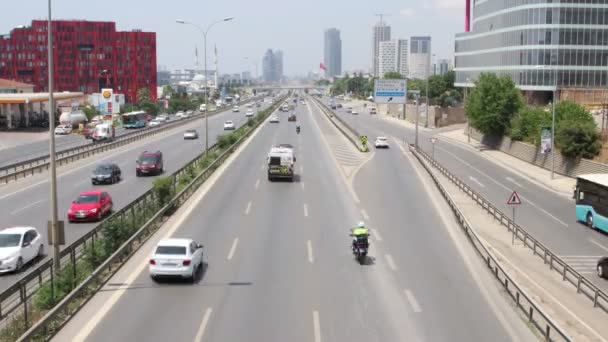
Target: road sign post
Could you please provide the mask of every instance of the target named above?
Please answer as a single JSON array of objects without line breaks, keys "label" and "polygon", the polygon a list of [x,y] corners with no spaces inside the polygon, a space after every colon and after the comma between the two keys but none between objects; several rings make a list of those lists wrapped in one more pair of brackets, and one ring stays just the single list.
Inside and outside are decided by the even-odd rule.
[{"label": "road sign post", "polygon": [[513,191],[509,198],[508,197],[507,205],[510,205],[512,208],[512,219],[513,223],[512,232],[512,244],[516,243],[515,242],[516,232],[515,220],[516,206],[521,205],[521,200],[517,192]]}]

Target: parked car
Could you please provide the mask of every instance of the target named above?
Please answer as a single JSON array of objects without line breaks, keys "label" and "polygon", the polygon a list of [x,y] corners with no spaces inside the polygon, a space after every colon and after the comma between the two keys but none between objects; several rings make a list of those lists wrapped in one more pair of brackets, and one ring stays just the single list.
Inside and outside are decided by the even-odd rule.
[{"label": "parked car", "polygon": [[227,120],[226,122],[225,120],[224,127],[223,125],[224,130],[233,130],[235,129],[235,125],[232,120]]},{"label": "parked car", "polygon": [[69,125],[60,125],[56,127],[54,132],[56,135],[60,135],[71,134],[72,130],[72,127]]},{"label": "parked car", "polygon": [[68,211],[67,218],[70,223],[80,221],[100,221],[106,215],[111,214],[113,207],[113,203],[112,198],[108,192],[104,191],[91,191],[81,193],[77,199],[73,201]]},{"label": "parked car", "polygon": [[104,163],[98,165],[93,172],[91,177],[91,181],[93,185],[109,183],[110,184],[116,183],[120,181],[121,177],[121,170],[117,164],[113,163]]},{"label": "parked car", "polygon": [[36,259],[44,256],[44,246],[42,242],[42,238],[36,229],[32,227],[15,227],[3,229],[0,233],[0,273],[11,272],[18,272],[22,270],[23,266]]},{"label": "parked car", "polygon": [[198,139],[199,137],[197,130],[191,129],[184,132],[184,140],[193,139]]},{"label": "parked car", "polygon": [[608,279],[608,255],[607,257],[603,257],[598,260],[597,267],[597,275],[602,278]]},{"label": "parked car", "polygon": [[145,151],[141,153],[136,162],[136,176],[138,177],[151,174],[158,175],[163,173],[163,155],[161,151],[151,152]]},{"label": "parked car", "polygon": [[154,281],[158,281],[162,277],[176,277],[188,279],[194,283],[198,270],[202,270],[203,264],[203,246],[191,239],[177,238],[160,240],[149,260],[148,268],[150,276]]}]

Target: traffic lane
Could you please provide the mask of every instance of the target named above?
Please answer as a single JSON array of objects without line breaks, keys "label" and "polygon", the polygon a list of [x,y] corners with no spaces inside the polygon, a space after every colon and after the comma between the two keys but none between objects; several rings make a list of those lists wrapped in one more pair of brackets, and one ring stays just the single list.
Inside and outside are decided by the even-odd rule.
[{"label": "traffic lane", "polygon": [[[257,210],[258,203],[266,203],[273,199],[272,193],[266,190],[265,169],[251,166],[262,165],[269,147],[277,137],[277,125],[266,124],[259,133],[212,188],[207,196],[193,211],[173,236],[193,237],[205,246],[207,266],[203,280],[196,287],[182,286],[174,291],[175,285],[156,285],[150,280],[146,271],[139,275],[133,286],[144,290],[137,293],[127,292],[100,323],[87,340],[93,341],[100,340],[166,340],[165,335],[170,332],[172,339],[184,340],[193,338],[210,300],[220,299],[235,292],[261,287],[260,282],[265,268],[254,267],[255,278],[236,276],[236,271],[243,268],[242,261],[253,259],[248,254],[245,258],[243,250],[262,251],[266,249],[263,240],[269,237],[270,224],[259,224],[260,220],[271,216],[267,211]],[[180,321],[188,326],[177,331],[171,326],[172,322],[165,320],[166,316],[154,315],[142,317],[135,312],[165,312],[164,308],[182,308],[182,303],[187,306],[184,311],[189,312],[190,306],[194,302],[194,310],[192,315],[178,314],[170,317],[181,317]],[[227,260],[236,236],[240,236],[240,242],[232,253],[232,259]],[[247,204],[255,199],[254,209],[245,214]],[[123,319],[125,312],[133,312],[132,320],[127,321]],[[214,317],[221,308],[214,305]],[[257,179],[263,179],[264,183],[255,185]],[[250,334],[250,329],[237,329]],[[259,306],[252,306],[253,310],[259,311]],[[243,305],[243,310],[250,305]],[[232,317],[232,322],[239,321]],[[280,185],[291,185],[286,182]]]},{"label": "traffic lane", "polygon": [[[165,175],[170,174],[181,167],[204,150],[204,133],[201,139],[189,141],[183,140],[183,131],[201,123],[190,123],[180,131],[161,140],[149,142],[144,148],[135,146],[111,158],[104,158],[91,162],[90,167],[83,168],[66,177],[58,177],[58,211],[60,219],[66,221],[66,241],[68,245],[88,232],[100,223],[96,222],[68,224],[65,216],[72,202],[82,191],[107,189],[112,194],[115,211],[128,204],[148,190],[156,177],[135,177],[135,161],[140,152],[145,150],[152,151],[159,150],[163,151]],[[47,241],[46,223],[48,219],[48,208],[49,202],[47,196],[41,196],[41,192],[46,193],[48,181],[41,185],[0,200],[0,205],[8,209],[9,215],[3,216],[2,221],[2,227],[19,226],[30,226],[37,227],[44,240]],[[121,167],[123,178],[118,184],[103,186],[90,186],[90,172],[99,162],[115,162]],[[240,123],[245,121],[235,113],[225,112],[230,113],[225,116],[210,117],[210,141],[213,142],[217,136],[225,133],[223,129],[223,120],[228,118]],[[5,274],[0,279],[0,290],[7,288],[24,274]],[[184,149],[184,145],[192,147]],[[74,182],[74,178],[80,181]]]},{"label": "traffic lane", "polygon": [[[369,225],[381,236],[382,242],[373,237],[374,245],[383,247],[390,252],[396,268],[396,276],[402,281],[403,291],[407,291],[419,310],[416,321],[423,327],[423,340],[502,341],[511,340],[510,328],[503,326],[479,287],[484,285],[474,281],[471,272],[479,273],[487,271],[481,267],[471,270],[463,262],[463,257],[456,247],[444,223],[436,212],[436,208],[429,197],[416,172],[402,154],[400,149],[393,143],[389,150],[377,150],[374,158],[361,169],[355,180],[355,188],[370,219]],[[510,308],[509,303],[503,302],[498,290],[494,289],[497,306]],[[521,325],[520,321],[513,315],[513,325]],[[463,308],[467,308],[467,315],[461,315]],[[436,322],[442,322],[441,329],[437,329]],[[496,283],[489,283],[494,288]],[[472,248],[468,244],[464,248]]]}]

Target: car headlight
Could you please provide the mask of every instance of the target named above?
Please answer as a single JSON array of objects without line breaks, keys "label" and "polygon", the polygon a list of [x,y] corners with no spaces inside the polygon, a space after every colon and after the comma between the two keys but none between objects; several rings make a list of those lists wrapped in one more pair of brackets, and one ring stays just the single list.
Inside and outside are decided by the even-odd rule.
[{"label": "car headlight", "polygon": [[90,210],[91,213],[95,213],[99,210],[96,208],[94,208]]}]

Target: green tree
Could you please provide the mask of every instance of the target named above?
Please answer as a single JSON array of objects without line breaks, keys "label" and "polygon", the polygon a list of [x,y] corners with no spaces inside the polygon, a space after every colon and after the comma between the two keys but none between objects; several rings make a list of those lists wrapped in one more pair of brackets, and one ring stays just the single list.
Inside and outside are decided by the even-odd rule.
[{"label": "green tree", "polygon": [[396,72],[388,72],[384,74],[384,79],[402,79],[403,77],[400,73]]},{"label": "green tree", "polygon": [[148,101],[142,102],[140,100],[139,108],[149,114],[153,115],[157,115],[160,109],[158,105],[152,102]]},{"label": "green tree", "polygon": [[82,110],[85,114],[88,120],[90,120],[94,118],[95,116],[100,115],[101,115],[101,113],[98,109],[93,106],[87,106],[83,108],[82,109]]},{"label": "green tree", "polygon": [[511,79],[506,75],[499,77],[492,73],[481,73],[471,93],[465,106],[466,111],[468,114],[471,126],[479,130],[484,134],[501,136],[510,130],[511,119],[523,106],[523,99],[521,94]]},{"label": "green tree", "polygon": [[556,144],[560,149],[563,156],[574,158],[582,157],[590,159],[599,154],[601,147],[600,135],[595,125],[583,122],[570,121],[568,125],[561,126],[556,132]]},{"label": "green tree", "polygon": [[173,88],[169,85],[165,85],[163,88],[162,97],[173,97],[175,94],[175,92]]},{"label": "green tree", "polygon": [[149,102],[151,102],[151,92],[149,88],[142,88],[138,90],[138,95],[137,100],[138,98],[138,103]]},{"label": "green tree", "polygon": [[542,128],[551,125],[551,113],[541,107],[527,106],[513,117],[511,125],[511,139],[516,140],[524,141],[540,146],[540,136]]},{"label": "green tree", "polygon": [[595,122],[591,114],[582,106],[573,102],[569,101],[561,101],[556,105],[555,109],[555,113],[556,121],[558,125],[562,123],[569,124],[569,121],[574,121],[579,122],[590,123],[594,124]]}]

